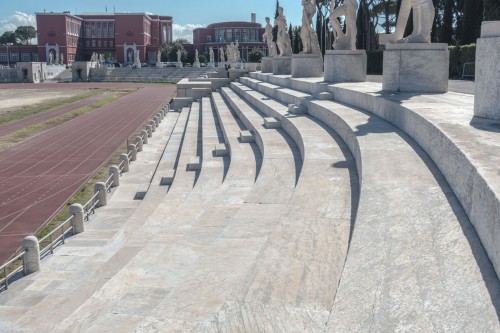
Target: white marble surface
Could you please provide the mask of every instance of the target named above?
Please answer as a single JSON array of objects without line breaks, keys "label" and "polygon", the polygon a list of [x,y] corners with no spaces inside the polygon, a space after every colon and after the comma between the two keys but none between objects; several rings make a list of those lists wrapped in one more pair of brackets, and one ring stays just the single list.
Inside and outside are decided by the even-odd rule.
[{"label": "white marble surface", "polygon": [[323,59],[321,55],[315,54],[297,54],[292,56],[291,73],[293,77],[323,77]]},{"label": "white marble surface", "polygon": [[[490,31],[486,31],[485,36],[477,39],[476,50],[475,96],[474,113],[475,116],[500,121],[500,68],[498,60],[500,56],[500,31],[496,32],[497,37],[491,37],[495,35],[492,27]],[[495,26],[495,24],[485,25],[488,26]]]},{"label": "white marble surface", "polygon": [[367,58],[365,50],[327,50],[325,55],[324,74],[325,81],[330,82],[362,82],[366,81],[367,65]]}]

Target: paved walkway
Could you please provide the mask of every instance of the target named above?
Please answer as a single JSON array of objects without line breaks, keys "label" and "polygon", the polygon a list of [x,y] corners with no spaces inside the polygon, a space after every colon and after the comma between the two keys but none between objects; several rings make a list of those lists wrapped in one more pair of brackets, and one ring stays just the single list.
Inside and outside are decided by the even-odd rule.
[{"label": "paved walkway", "polygon": [[26,236],[34,233],[42,227],[65,203],[105,162],[117,148],[125,142],[127,138],[163,104],[171,99],[175,91],[175,86],[167,87],[153,84],[92,112],[67,122],[10,149],[0,152],[0,245],[0,262],[6,261],[20,246],[21,240]]}]

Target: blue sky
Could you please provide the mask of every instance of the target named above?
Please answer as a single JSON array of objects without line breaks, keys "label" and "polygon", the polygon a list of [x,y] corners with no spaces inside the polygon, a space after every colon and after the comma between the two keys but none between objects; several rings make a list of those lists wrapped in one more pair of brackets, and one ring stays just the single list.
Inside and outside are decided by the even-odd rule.
[{"label": "blue sky", "polygon": [[[0,16],[0,34],[7,30],[13,30],[20,25],[35,25],[35,13],[44,11],[51,12],[69,11],[73,14],[88,12],[104,12],[106,5],[109,13],[115,8],[116,12],[150,12],[156,14],[173,16],[174,22],[174,38],[181,37],[192,37],[191,30],[199,26],[205,26],[211,23],[227,21],[250,21],[251,12],[257,12],[257,22],[265,25],[265,16],[274,16],[276,0],[180,0],[151,0],[147,1],[127,0],[96,0],[68,1],[54,0],[50,1],[30,0],[23,1],[2,1]],[[280,5],[284,7],[288,22],[294,25],[301,25],[301,0],[280,0]]]}]

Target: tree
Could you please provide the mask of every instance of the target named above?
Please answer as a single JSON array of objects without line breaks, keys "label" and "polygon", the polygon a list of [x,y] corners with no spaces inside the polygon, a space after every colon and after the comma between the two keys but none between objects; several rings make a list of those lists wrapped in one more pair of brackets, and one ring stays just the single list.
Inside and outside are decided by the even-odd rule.
[{"label": "tree", "polygon": [[249,61],[252,62],[259,62],[261,61],[263,56],[263,52],[260,49],[256,48],[249,52]]},{"label": "tree", "polygon": [[[280,52],[276,42],[277,42],[278,26],[276,25],[274,25],[272,30],[273,36],[273,42],[276,43],[276,51],[278,55]],[[276,19],[279,15],[278,8],[280,7],[279,2],[279,0],[276,0],[276,5],[275,14],[274,18]]]},{"label": "tree", "polygon": [[35,38],[37,32],[33,26],[19,26],[15,31],[16,38],[21,42],[19,43],[26,45],[31,44],[31,39]]},{"label": "tree", "polygon": [[483,0],[484,10],[484,17],[483,17],[485,21],[496,21],[500,20],[500,0]]},{"label": "tree", "polygon": [[295,54],[299,54],[303,49],[301,37],[300,32],[301,34],[301,26],[296,26],[293,30],[293,36],[292,43],[293,53]]},{"label": "tree", "polygon": [[463,18],[460,26],[461,28],[459,32],[459,39],[461,44],[468,44],[475,43],[476,39],[480,37],[482,19],[483,9],[483,0],[465,0],[463,3]]},{"label": "tree", "polygon": [[0,44],[5,44],[9,43],[16,44],[17,40],[16,41],[16,36],[15,32],[11,31],[5,31],[0,38]]},{"label": "tree", "polygon": [[442,25],[440,35],[440,42],[445,43],[452,44],[453,40],[452,38],[454,33],[453,24],[453,18],[454,0],[444,0],[443,25]]},{"label": "tree", "polygon": [[168,44],[165,50],[167,61],[172,62],[177,62],[177,51],[180,49],[182,53],[181,60],[183,62],[188,62],[187,52],[184,48],[183,44],[187,44],[189,42],[185,39],[178,39],[173,42]]}]

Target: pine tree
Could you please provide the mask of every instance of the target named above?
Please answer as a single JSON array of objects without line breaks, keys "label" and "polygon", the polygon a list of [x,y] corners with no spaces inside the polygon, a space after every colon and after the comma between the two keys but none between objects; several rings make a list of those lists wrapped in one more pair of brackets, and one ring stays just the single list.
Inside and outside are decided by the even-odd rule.
[{"label": "pine tree", "polygon": [[461,25],[460,38],[460,44],[468,44],[475,43],[476,39],[480,37],[482,19],[483,9],[483,0],[465,0],[463,10],[463,20]]},{"label": "pine tree", "polygon": [[485,21],[496,21],[500,20],[500,0],[483,0],[484,10],[484,17],[483,17]]},{"label": "pine tree", "polygon": [[454,1],[452,0],[445,0],[444,5],[443,20],[443,24],[441,28],[440,38],[440,42],[445,43],[451,44],[453,41],[452,37],[453,35],[453,19]]},{"label": "pine tree", "polygon": [[[272,30],[273,36],[273,42],[277,42],[278,27],[279,26],[275,25]],[[275,14],[274,18],[276,19],[279,15],[278,8],[280,7],[279,2],[279,0],[276,0],[276,5]],[[276,44],[276,50],[279,55],[279,51],[280,52],[278,47]]]}]

